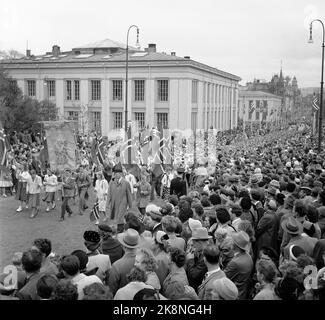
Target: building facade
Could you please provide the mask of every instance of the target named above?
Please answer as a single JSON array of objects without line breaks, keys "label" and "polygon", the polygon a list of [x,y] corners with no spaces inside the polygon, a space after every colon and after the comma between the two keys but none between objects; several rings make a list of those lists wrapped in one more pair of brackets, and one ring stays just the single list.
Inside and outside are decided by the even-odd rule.
[{"label": "building facade", "polygon": [[[136,121],[140,128],[147,126],[151,127],[161,125],[166,128],[191,129],[207,129],[212,127],[221,130],[237,127],[238,87],[239,77],[192,60],[188,57],[179,57],[174,53],[169,54],[157,52],[155,44],[150,44],[143,52],[129,46],[128,69],[128,120]],[[96,130],[106,136],[110,130],[124,127],[126,55],[125,45],[107,39],[103,41],[75,48],[68,52],[61,52],[57,45],[53,46],[52,51],[40,56],[32,56],[29,51],[24,58],[2,61],[12,78],[16,80],[24,95],[41,100],[48,100],[55,103],[59,111],[60,118],[77,121],[79,131],[88,130]]]},{"label": "building facade", "polygon": [[281,118],[281,109],[282,97],[271,94],[266,92],[258,91],[244,90],[240,89],[239,91],[238,112],[238,116],[239,120],[250,123],[278,123]]}]

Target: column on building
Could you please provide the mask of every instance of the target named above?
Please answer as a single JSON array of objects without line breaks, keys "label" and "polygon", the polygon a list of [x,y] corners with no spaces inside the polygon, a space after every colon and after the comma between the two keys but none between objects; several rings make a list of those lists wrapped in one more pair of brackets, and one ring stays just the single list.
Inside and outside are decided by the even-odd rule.
[{"label": "column on building", "polygon": [[197,103],[198,107],[197,118],[197,129],[201,129],[203,128],[204,120],[203,105],[204,107],[203,100],[203,92],[204,86],[202,81],[198,81],[198,96]]},{"label": "column on building", "polygon": [[109,80],[106,74],[106,68],[105,70],[105,76],[103,80],[101,82],[102,102],[101,113],[101,127],[102,135],[107,135],[110,130],[110,128],[109,124],[111,123],[110,118],[110,110],[109,105],[110,97],[109,92],[110,94],[109,87],[110,89]]},{"label": "column on building", "polygon": [[239,113],[238,106],[238,87],[236,84],[235,90],[234,88],[235,92],[234,96],[235,94],[234,109],[234,127],[237,127],[238,125],[238,111]]},{"label": "column on building", "polygon": [[224,129],[224,88],[222,84],[220,86],[220,130],[223,131]]},{"label": "column on building", "polygon": [[[65,96],[64,95],[64,80],[62,79],[57,79],[55,82],[55,98],[56,108],[58,108],[58,118],[60,119],[64,119],[65,114],[64,105]],[[43,90],[44,93],[44,88]],[[44,87],[44,83],[43,86]]]},{"label": "column on building", "polygon": [[213,82],[212,87],[212,94],[211,92],[212,98],[212,109],[211,124],[215,130],[216,127],[215,121],[216,117],[215,115],[216,109],[216,103],[215,99],[216,91],[216,86]]},{"label": "column on building", "polygon": [[46,88],[47,90],[47,84],[45,79],[40,79],[36,80],[36,98],[38,101],[42,101],[46,99],[48,99],[47,93]]},{"label": "column on building", "polygon": [[170,79],[169,82],[170,87],[169,90],[170,95],[169,98],[169,103],[171,107],[169,109],[169,120],[170,128],[176,129],[176,128],[180,129],[179,124],[180,126],[180,117],[182,117],[182,114],[180,114],[179,98],[179,94],[180,88],[179,89],[180,84],[180,80],[178,79]]},{"label": "column on building", "polygon": [[17,81],[17,85],[21,90],[23,95],[27,95],[26,90],[25,80],[23,79],[18,79]]},{"label": "column on building", "polygon": [[155,108],[155,80],[151,79],[150,72],[149,70],[149,75],[145,82],[145,101],[146,105],[145,114],[145,124],[150,126],[148,127],[152,128],[154,126]]},{"label": "column on building", "polygon": [[222,93],[221,86],[222,85],[218,84],[218,130],[221,131],[222,129],[221,125],[222,119],[221,121],[222,117],[222,101],[221,103]]}]

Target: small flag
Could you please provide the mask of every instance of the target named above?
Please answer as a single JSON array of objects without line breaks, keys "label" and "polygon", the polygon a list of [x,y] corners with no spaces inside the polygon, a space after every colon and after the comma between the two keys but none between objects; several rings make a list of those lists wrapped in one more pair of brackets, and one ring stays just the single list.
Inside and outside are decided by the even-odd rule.
[{"label": "small flag", "polygon": [[316,112],[317,111],[319,110],[319,107],[317,103],[318,103],[318,99],[315,93],[314,94],[312,102],[312,105]]},{"label": "small flag", "polygon": [[99,213],[99,204],[100,203],[96,202],[93,208],[90,213],[90,221],[93,222],[99,220],[100,216]]},{"label": "small flag", "polygon": [[98,162],[101,164],[105,163],[104,162],[104,142],[102,136],[99,136],[97,139],[97,151],[96,153]]}]

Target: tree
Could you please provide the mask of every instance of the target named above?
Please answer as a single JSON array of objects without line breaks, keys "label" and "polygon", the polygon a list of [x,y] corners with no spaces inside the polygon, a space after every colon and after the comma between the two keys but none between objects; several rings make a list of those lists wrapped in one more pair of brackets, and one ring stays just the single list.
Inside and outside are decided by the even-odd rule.
[{"label": "tree", "polygon": [[39,121],[52,120],[56,120],[57,116],[57,108],[53,103],[46,101],[40,101],[23,96],[21,91],[17,85],[8,75],[4,69],[0,68],[0,115],[4,128],[9,132],[14,131],[18,131],[26,129],[33,129]]}]

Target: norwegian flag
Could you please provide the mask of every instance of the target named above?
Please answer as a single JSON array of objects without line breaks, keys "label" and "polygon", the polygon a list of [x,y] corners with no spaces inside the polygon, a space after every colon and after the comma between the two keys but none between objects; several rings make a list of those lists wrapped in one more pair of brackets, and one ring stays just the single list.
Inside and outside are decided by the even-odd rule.
[{"label": "norwegian flag", "polygon": [[96,154],[98,162],[102,164],[104,163],[104,142],[102,136],[99,136],[97,139],[97,149]]},{"label": "norwegian flag", "polygon": [[312,102],[312,106],[316,112],[317,111],[319,110],[318,99],[315,93],[314,93]]}]

